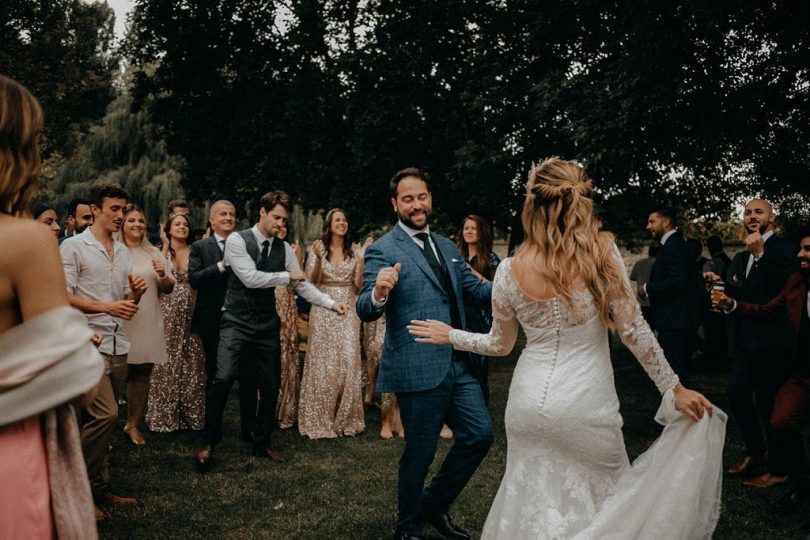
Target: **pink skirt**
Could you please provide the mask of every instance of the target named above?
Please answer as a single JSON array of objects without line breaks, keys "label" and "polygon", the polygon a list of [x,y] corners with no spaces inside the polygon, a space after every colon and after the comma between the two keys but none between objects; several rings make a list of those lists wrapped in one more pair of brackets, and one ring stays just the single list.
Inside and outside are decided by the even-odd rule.
[{"label": "pink skirt", "polygon": [[54,529],[51,505],[47,459],[39,415],[7,426],[0,427],[0,504],[0,538],[54,539]]}]

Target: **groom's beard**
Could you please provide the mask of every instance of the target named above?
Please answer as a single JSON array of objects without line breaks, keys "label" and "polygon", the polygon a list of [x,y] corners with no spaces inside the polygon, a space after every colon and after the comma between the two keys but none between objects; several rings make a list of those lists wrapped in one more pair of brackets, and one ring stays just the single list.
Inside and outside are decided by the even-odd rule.
[{"label": "groom's beard", "polygon": [[421,214],[417,212],[412,212],[408,214],[403,214],[399,213],[397,214],[400,221],[405,225],[413,229],[417,230],[421,230],[428,226],[431,211],[427,209],[422,209],[421,212],[424,216],[424,221],[421,225],[414,222],[414,217],[418,218]]}]

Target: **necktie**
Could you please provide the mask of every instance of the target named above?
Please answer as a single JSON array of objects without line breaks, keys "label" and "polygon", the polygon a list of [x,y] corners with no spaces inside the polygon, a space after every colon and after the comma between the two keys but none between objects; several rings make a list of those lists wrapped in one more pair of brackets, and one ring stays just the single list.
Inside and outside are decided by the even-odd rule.
[{"label": "necktie", "polygon": [[222,253],[224,254],[225,246],[225,241],[224,239],[222,240],[218,240],[218,244]]},{"label": "necktie", "polygon": [[415,234],[415,237],[420,239],[423,243],[423,250],[427,260],[431,266],[438,269],[442,269],[442,266],[438,260],[430,244],[429,239],[429,234],[424,232]]},{"label": "necktie", "polygon": [[268,258],[269,254],[269,249],[270,241],[266,240],[262,242],[262,246],[263,246],[260,259],[260,265],[262,268],[265,264]]}]

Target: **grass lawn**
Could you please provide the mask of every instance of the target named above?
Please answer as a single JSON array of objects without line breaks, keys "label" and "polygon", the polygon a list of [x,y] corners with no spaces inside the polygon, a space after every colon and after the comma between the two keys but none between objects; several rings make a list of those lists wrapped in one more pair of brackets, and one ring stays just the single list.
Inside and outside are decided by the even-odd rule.
[{"label": "grass lawn", "polygon": [[[203,475],[194,472],[191,455],[201,439],[198,433],[146,434],[148,446],[135,449],[119,430],[114,437],[111,464],[112,484],[118,493],[138,498],[139,506],[110,510],[108,518],[99,524],[101,538],[333,538],[370,539],[391,538],[395,519],[396,467],[403,444],[402,439],[384,440],[378,437],[380,418],[376,409],[367,412],[367,433],[354,438],[312,441],[301,437],[295,428],[277,432],[275,445],[289,459],[283,465],[250,456],[250,446],[238,439],[237,393],[233,393],[227,409],[225,439],[216,449],[213,470]],[[502,418],[512,371],[518,354],[493,361],[491,411],[497,437],[491,451],[454,506],[452,514],[459,525],[479,535],[505,466],[506,444]],[[737,479],[724,480],[722,515],[714,538],[772,539],[777,538],[800,538],[791,533],[806,516],[783,517],[770,510],[768,502],[774,492],[744,487]],[[645,449],[661,432],[653,417],[660,400],[657,391],[627,350],[617,346],[613,357],[618,391],[621,400],[627,449],[632,459]],[[727,411],[724,374],[704,370],[693,378],[693,386]],[[725,452],[726,465],[744,455],[736,425],[730,419]],[[443,440],[440,445],[433,471],[451,446]],[[425,532],[438,538],[428,526]]]}]

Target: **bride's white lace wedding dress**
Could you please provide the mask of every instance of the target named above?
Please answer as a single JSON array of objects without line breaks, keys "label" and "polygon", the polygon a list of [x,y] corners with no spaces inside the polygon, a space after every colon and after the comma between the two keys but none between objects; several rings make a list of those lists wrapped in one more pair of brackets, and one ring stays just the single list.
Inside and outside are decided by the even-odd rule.
[{"label": "bride's white lace wedding dress", "polygon": [[656,419],[665,426],[662,436],[630,466],[626,453],[605,324],[600,320],[594,299],[583,283],[573,294],[573,311],[560,299],[537,300],[522,291],[511,271],[511,258],[499,265],[493,284],[493,325],[490,334],[475,334],[453,329],[449,336],[455,348],[487,355],[506,355],[514,347],[519,322],[528,340],[514,371],[506,408],[507,460],[505,473],[482,532],[482,538],[675,539],[710,538],[719,515],[722,452],[726,415],[718,409],[697,423],[675,410],[672,389],[678,380],[634,300],[616,299],[611,302],[612,316],[622,341],[631,350],[664,397]]}]

